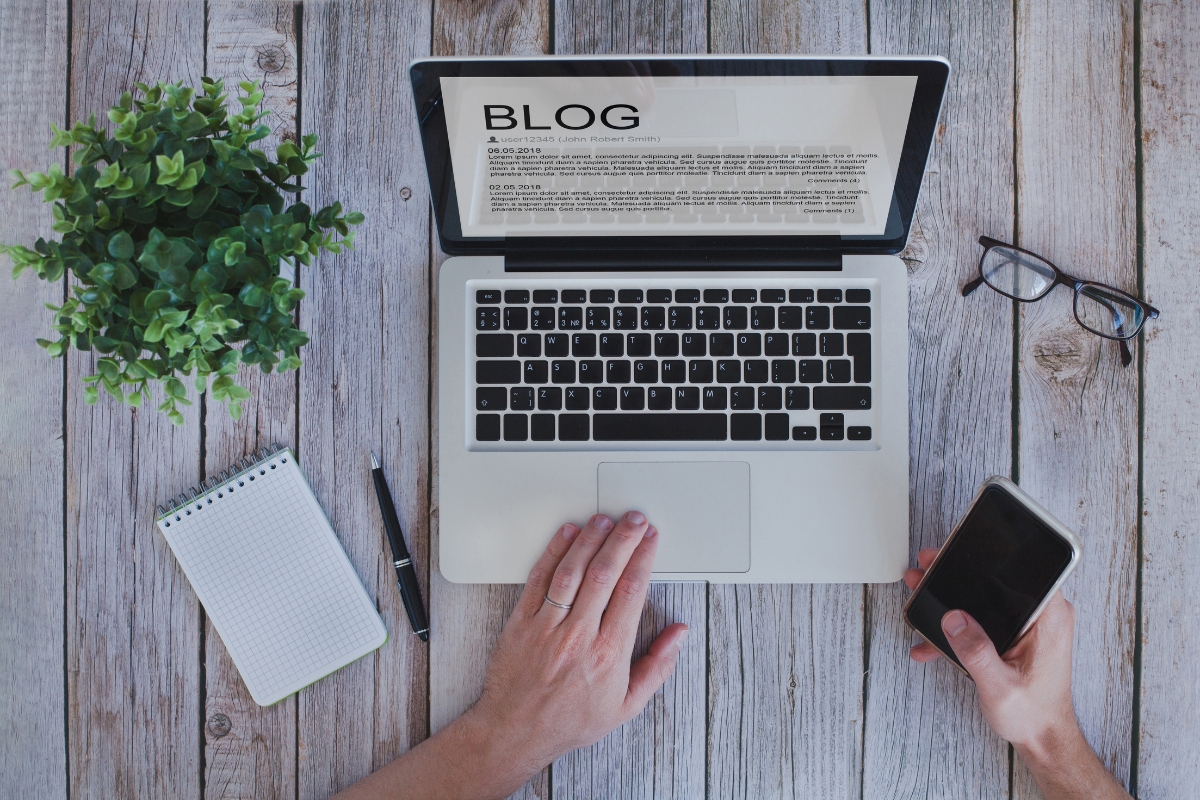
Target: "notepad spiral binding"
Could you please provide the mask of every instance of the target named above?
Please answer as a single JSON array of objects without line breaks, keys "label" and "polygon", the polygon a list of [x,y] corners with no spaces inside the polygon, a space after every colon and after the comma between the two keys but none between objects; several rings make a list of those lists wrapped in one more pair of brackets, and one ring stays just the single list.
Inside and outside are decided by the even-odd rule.
[{"label": "notepad spiral binding", "polygon": [[238,487],[244,485],[242,478],[286,448],[278,443],[275,443],[249,455],[219,473],[212,475],[208,480],[181,493],[166,506],[162,505],[157,506],[158,520],[163,522],[166,527],[170,527],[171,522],[168,518],[174,516],[175,521],[181,521],[181,514],[191,515],[193,503],[197,511],[202,510],[204,505],[213,503],[212,493],[217,492],[217,498],[221,499],[224,495],[222,488],[233,491],[235,481]]}]

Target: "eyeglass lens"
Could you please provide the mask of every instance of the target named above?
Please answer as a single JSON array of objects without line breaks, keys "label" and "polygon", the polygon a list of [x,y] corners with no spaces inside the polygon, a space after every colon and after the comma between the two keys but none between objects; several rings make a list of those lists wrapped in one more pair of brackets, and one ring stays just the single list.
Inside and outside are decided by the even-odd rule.
[{"label": "eyeglass lens", "polygon": [[1126,295],[1095,284],[1084,284],[1077,292],[1075,298],[1075,313],[1078,320],[1083,327],[1103,336],[1120,339],[1132,338],[1139,331],[1144,321],[1144,312],[1141,306],[1130,297]]},{"label": "eyeglass lens", "polygon": [[982,278],[993,288],[1005,295],[1022,300],[1037,300],[1052,288],[1056,275],[1055,269],[1044,260],[1005,246],[994,246],[984,253],[981,269]]}]

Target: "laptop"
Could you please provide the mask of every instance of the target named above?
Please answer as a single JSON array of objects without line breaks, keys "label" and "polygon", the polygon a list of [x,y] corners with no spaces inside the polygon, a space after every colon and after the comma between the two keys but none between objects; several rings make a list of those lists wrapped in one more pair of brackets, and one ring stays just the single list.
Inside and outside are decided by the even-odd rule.
[{"label": "laptop", "polygon": [[909,544],[908,295],[905,264],[896,256],[906,242],[950,69],[940,57],[623,57],[459,58],[416,61],[410,72],[440,245],[448,255],[438,278],[437,356],[439,563],[448,581],[520,584],[560,524],[639,508],[661,532],[654,579],[765,583],[896,581],[907,565]]}]

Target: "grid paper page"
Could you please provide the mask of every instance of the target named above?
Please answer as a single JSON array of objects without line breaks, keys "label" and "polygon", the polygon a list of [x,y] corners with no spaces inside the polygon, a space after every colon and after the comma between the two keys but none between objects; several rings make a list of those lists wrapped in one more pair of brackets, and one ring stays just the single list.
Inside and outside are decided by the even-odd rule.
[{"label": "grid paper page", "polygon": [[267,706],[381,646],[386,639],[385,627],[289,450],[284,450],[159,521],[159,525],[256,702]]}]

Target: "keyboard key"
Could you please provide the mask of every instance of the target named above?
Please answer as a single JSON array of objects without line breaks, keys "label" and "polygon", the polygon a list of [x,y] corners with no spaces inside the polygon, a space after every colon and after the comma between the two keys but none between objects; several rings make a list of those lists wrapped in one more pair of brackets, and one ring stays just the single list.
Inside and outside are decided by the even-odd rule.
[{"label": "keyboard key", "polygon": [[723,308],[724,314],[723,313],[724,328],[728,330],[743,330],[747,328],[748,314],[748,309],[743,306],[727,306]]},{"label": "keyboard key", "polygon": [[725,410],[727,406],[727,389],[723,386],[710,386],[703,389],[702,396],[703,408],[706,410]]},{"label": "keyboard key", "polygon": [[804,320],[803,308],[799,306],[783,306],[778,309],[778,328],[785,330],[795,330],[802,329]]},{"label": "keyboard key", "polygon": [[820,410],[859,410],[871,408],[871,388],[864,386],[840,386],[838,387],[814,387],[813,392],[813,408]]},{"label": "keyboard key", "polygon": [[767,413],[765,417],[764,431],[766,440],[779,441],[785,441],[789,439],[789,434],[790,416],[785,413]]},{"label": "keyboard key", "polygon": [[870,426],[851,426],[846,429],[847,439],[853,441],[867,441],[871,439],[872,434],[872,430]]},{"label": "keyboard key", "polygon": [[551,363],[550,374],[552,382],[556,384],[567,384],[575,382],[576,370],[576,362],[569,360],[556,360]]},{"label": "keyboard key", "polygon": [[595,441],[723,441],[727,439],[727,424],[726,415],[721,413],[666,414],[639,413],[635,414],[596,414],[593,419]]},{"label": "keyboard key", "polygon": [[521,362],[513,360],[514,361],[476,361],[476,384],[516,384],[521,382]]},{"label": "keyboard key", "polygon": [[756,402],[756,393],[753,387],[739,386],[729,388],[730,408],[734,410],[751,410],[755,408]]},{"label": "keyboard key", "polygon": [[820,355],[827,357],[836,357],[844,355],[844,342],[843,335],[839,333],[825,333],[820,335],[819,339],[820,349]]},{"label": "keyboard key", "polygon": [[517,355],[523,357],[541,357],[541,350],[542,338],[540,334],[520,334],[516,336],[517,350]]},{"label": "keyboard key", "polygon": [[823,368],[823,362],[819,360],[799,360],[798,379],[800,383],[820,383],[824,381]]},{"label": "keyboard key", "polygon": [[871,328],[871,321],[870,306],[841,306],[833,309],[833,328],[840,330],[865,330]]},{"label": "keyboard key", "polygon": [[606,382],[614,384],[622,384],[631,382],[631,362],[627,360],[609,360],[606,365]]},{"label": "keyboard key", "polygon": [[672,391],[665,387],[658,386],[647,388],[647,407],[651,410],[670,410],[672,407]]},{"label": "keyboard key", "polygon": [[565,388],[564,396],[565,409],[574,411],[583,410],[588,410],[590,406],[590,394],[587,388],[579,386]]},{"label": "keyboard key", "polygon": [[652,384],[658,382],[658,362],[653,360],[638,360],[634,362],[633,372],[634,382],[641,384]]},{"label": "keyboard key", "polygon": [[534,406],[534,389],[531,387],[513,387],[510,391],[510,408],[514,410],[531,410]]},{"label": "keyboard key", "polygon": [[806,386],[790,386],[785,389],[785,408],[789,410],[807,410],[810,405],[810,389]]},{"label": "keyboard key", "polygon": [[756,330],[768,330],[775,327],[775,308],[772,306],[755,306],[751,308],[751,321],[750,328]]},{"label": "keyboard key", "polygon": [[583,324],[583,309],[580,307],[559,307],[559,323],[558,327],[563,330],[578,330],[582,328]]},{"label": "keyboard key", "polygon": [[792,335],[792,355],[800,357],[805,356],[815,356],[817,352],[816,334],[810,333],[798,333]]},{"label": "keyboard key", "polygon": [[660,306],[643,306],[641,310],[641,327],[645,330],[661,330],[665,328],[665,308]]},{"label": "keyboard key", "polygon": [[845,298],[847,303],[869,303],[871,299],[871,290],[867,289],[848,289],[845,293]]},{"label": "keyboard key", "polygon": [[764,360],[755,360],[751,359],[744,362],[743,366],[745,383],[767,383],[769,379],[768,361]]},{"label": "keyboard key", "polygon": [[844,415],[840,414],[820,414],[820,438],[823,440],[842,440],[844,437]]},{"label": "keyboard key", "polygon": [[720,289],[706,289],[703,293],[703,299],[705,303],[715,303],[720,304],[729,302],[729,295],[728,290]]},{"label": "keyboard key", "polygon": [[687,303],[694,304],[700,302],[701,295],[699,289],[676,289],[674,295],[675,303]]},{"label": "keyboard key", "polygon": [[698,329],[718,329],[720,326],[720,308],[717,306],[701,306],[696,309],[695,318],[695,327]]},{"label": "keyboard key", "polygon": [[542,384],[548,382],[548,362],[543,360],[524,361],[524,382],[528,384]]},{"label": "keyboard key", "polygon": [[674,391],[674,396],[675,408],[678,410],[699,410],[700,400],[699,388],[691,386],[685,387],[677,387]]},{"label": "keyboard key", "polygon": [[481,441],[499,441],[501,430],[501,418],[499,414],[479,414],[476,418],[476,440]]},{"label": "keyboard key", "polygon": [[529,438],[529,417],[523,414],[504,414],[504,441],[523,441]]},{"label": "keyboard key", "polygon": [[587,441],[589,437],[589,417],[585,414],[560,414],[558,418],[558,437],[560,441]]},{"label": "keyboard key", "polygon": [[476,356],[483,358],[493,358],[512,357],[514,353],[514,338],[512,334],[476,334]]},{"label": "keyboard key", "polygon": [[639,303],[643,302],[643,294],[642,290],[636,289],[623,289],[618,291],[617,296],[618,302],[623,303]]},{"label": "keyboard key", "polygon": [[683,334],[681,338],[681,349],[682,355],[692,357],[702,357],[706,355],[706,338],[704,334]]},{"label": "keyboard key", "polygon": [[613,309],[613,328],[621,330],[635,330],[638,326],[638,311],[636,307],[628,306],[618,306]]},{"label": "keyboard key", "polygon": [[854,359],[853,379],[855,383],[870,383],[872,375],[871,350],[870,334],[864,333],[848,333],[846,337],[846,353]]},{"label": "keyboard key", "polygon": [[597,410],[615,410],[617,407],[617,389],[614,387],[597,387],[592,390],[592,396],[593,408]]},{"label": "keyboard key", "polygon": [[651,334],[638,333],[640,334],[627,334],[627,349],[628,355],[632,357],[643,356],[650,356],[652,351],[652,338]]},{"label": "keyboard key", "polygon": [[792,428],[792,436],[793,440],[802,441],[815,441],[817,438],[817,430],[815,426],[797,426]]},{"label": "keyboard key", "polygon": [[714,373],[713,366],[713,362],[709,360],[693,360],[689,362],[689,382],[696,384],[712,383]]},{"label": "keyboard key", "polygon": [[737,349],[737,354],[744,357],[749,356],[757,356],[761,355],[761,334],[755,333],[744,333],[736,335]]},{"label": "keyboard key", "polygon": [[477,329],[482,330],[498,330],[500,327],[500,307],[484,307],[477,309]]},{"label": "keyboard key", "polygon": [[562,290],[561,295],[561,302],[565,304],[583,304],[586,300],[586,292],[580,289],[578,290]]},{"label": "keyboard key", "polygon": [[549,387],[540,387],[537,391],[537,401],[538,409],[542,411],[554,411],[561,410],[563,393],[561,388],[556,386]]},{"label": "keyboard key", "polygon": [[679,335],[674,333],[654,334],[654,351],[656,356],[661,357],[671,357],[679,355]]},{"label": "keyboard key", "polygon": [[686,363],[682,360],[665,360],[661,362],[662,383],[684,383],[686,380]]},{"label": "keyboard key", "polygon": [[734,303],[741,303],[752,304],[757,302],[757,291],[752,289],[735,289],[732,293],[732,299]]},{"label": "keyboard key", "polygon": [[668,322],[669,328],[676,330],[690,330],[692,327],[692,308],[688,306],[673,306],[668,309]]},{"label": "keyboard key", "polygon": [[665,304],[671,302],[672,296],[671,290],[665,289],[651,289],[646,292],[647,302],[652,303],[660,303]]},{"label": "keyboard key", "polygon": [[760,292],[760,302],[765,303],[781,303],[785,302],[786,294],[784,290],[780,289],[770,290],[772,289],[765,289]]},{"label": "keyboard key", "polygon": [[787,356],[789,353],[789,338],[787,334],[779,333],[768,333],[763,335],[763,354],[770,356]]},{"label": "keyboard key", "polygon": [[490,289],[488,290],[478,290],[476,296],[476,302],[479,304],[499,304],[501,301],[501,295],[500,290]]},{"label": "keyboard key", "polygon": [[619,402],[621,410],[642,410],[645,406],[645,391],[644,387],[636,386],[630,387],[621,387],[619,391]]},{"label": "keyboard key", "polygon": [[546,304],[553,304],[558,302],[558,292],[555,290],[534,290],[532,294],[533,303]]},{"label": "keyboard key", "polygon": [[734,335],[726,333],[710,334],[710,355],[715,357],[724,356],[734,356]]},{"label": "keyboard key", "polygon": [[781,387],[775,386],[758,387],[758,408],[761,410],[777,410],[783,408],[782,391]]},{"label": "keyboard key", "polygon": [[486,411],[505,410],[507,406],[507,393],[503,387],[476,387],[476,406],[477,410]]},{"label": "keyboard key", "polygon": [[622,357],[624,354],[624,336],[620,334],[609,334],[599,334],[599,355],[606,357]]},{"label": "keyboard key", "polygon": [[575,334],[571,336],[572,344],[572,354],[575,358],[596,356],[596,351],[597,339],[596,334],[587,333],[585,334]]},{"label": "keyboard key", "polygon": [[586,310],[585,316],[586,320],[586,327],[590,330],[607,330],[610,326],[610,309],[607,307],[599,307],[589,306]]},{"label": "keyboard key", "polygon": [[548,357],[566,357],[569,353],[570,335],[566,334],[545,334],[545,355]]},{"label": "keyboard key", "polygon": [[530,294],[528,290],[523,290],[512,289],[504,291],[504,302],[507,304],[529,304]]},{"label": "keyboard key", "polygon": [[810,306],[806,308],[806,326],[808,329],[823,330],[830,328],[830,308],[823,306]]},{"label": "keyboard key", "polygon": [[741,382],[741,362],[733,359],[725,360],[724,359],[717,362],[716,373],[716,378],[718,383],[728,384]]},{"label": "keyboard key", "polygon": [[603,383],[603,362],[599,360],[583,360],[578,362],[579,374],[579,381],[582,383]]},{"label": "keyboard key", "polygon": [[806,304],[814,302],[815,296],[813,289],[791,289],[789,292],[789,302],[794,303]]},{"label": "keyboard key", "polygon": [[851,361],[843,359],[834,359],[826,362],[827,372],[827,382],[832,383],[849,383],[851,380]]},{"label": "keyboard key", "polygon": [[771,361],[771,382],[777,384],[789,384],[795,382],[796,370],[796,361],[788,360],[775,360]]},{"label": "keyboard key", "polygon": [[610,304],[615,302],[615,291],[610,289],[594,289],[589,292],[589,302],[593,304]]},{"label": "keyboard key", "polygon": [[553,414],[531,414],[530,435],[530,439],[534,441],[553,441],[555,437],[555,418]]},{"label": "keyboard key", "polygon": [[507,330],[526,330],[528,327],[528,309],[518,306],[517,307],[504,307],[504,328]]},{"label": "keyboard key", "polygon": [[760,414],[754,413],[732,413],[730,417],[730,436],[732,440],[755,441],[762,439],[762,419]]},{"label": "keyboard key", "polygon": [[552,330],[556,328],[555,317],[555,309],[552,307],[540,307],[535,307],[530,310],[530,328],[537,330]]},{"label": "keyboard key", "polygon": [[821,303],[840,303],[842,300],[842,294],[840,289],[822,289],[817,291],[817,301]]}]

